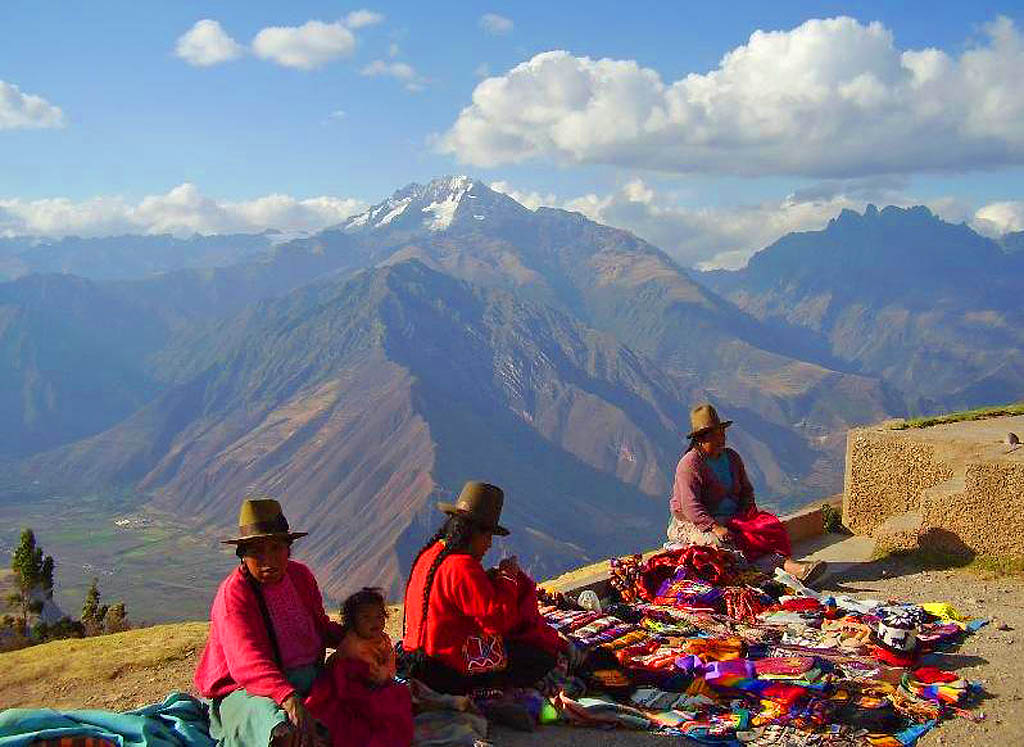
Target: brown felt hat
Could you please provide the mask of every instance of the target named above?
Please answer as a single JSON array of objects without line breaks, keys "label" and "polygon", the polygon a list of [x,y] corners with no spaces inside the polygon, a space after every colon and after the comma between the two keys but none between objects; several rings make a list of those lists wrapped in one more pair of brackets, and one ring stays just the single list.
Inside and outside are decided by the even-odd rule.
[{"label": "brown felt hat", "polygon": [[226,544],[239,544],[252,540],[270,537],[291,540],[306,536],[307,532],[291,532],[278,500],[268,499],[245,499],[242,504],[239,515],[238,526],[238,537],[221,541]]},{"label": "brown felt hat", "polygon": [[687,437],[692,439],[699,437],[711,431],[719,428],[723,429],[728,427],[734,422],[730,420],[722,421],[713,405],[705,403],[697,406],[690,413],[691,431]]},{"label": "brown felt hat", "polygon": [[510,532],[499,524],[504,498],[503,490],[495,485],[477,481],[469,481],[464,486],[455,504],[440,502],[436,505],[445,514],[462,516],[468,519],[477,527],[496,535],[505,536]]}]

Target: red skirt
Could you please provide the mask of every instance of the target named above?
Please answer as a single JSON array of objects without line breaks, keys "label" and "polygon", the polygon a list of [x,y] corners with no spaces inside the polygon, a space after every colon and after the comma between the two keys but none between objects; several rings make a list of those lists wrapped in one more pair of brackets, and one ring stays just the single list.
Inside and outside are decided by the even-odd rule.
[{"label": "red skirt", "polygon": [[373,688],[368,682],[369,668],[364,662],[332,656],[328,661],[326,672],[317,678],[311,691],[304,701],[308,711],[330,731],[332,747],[410,747],[414,734],[411,694],[406,685],[396,682]]}]

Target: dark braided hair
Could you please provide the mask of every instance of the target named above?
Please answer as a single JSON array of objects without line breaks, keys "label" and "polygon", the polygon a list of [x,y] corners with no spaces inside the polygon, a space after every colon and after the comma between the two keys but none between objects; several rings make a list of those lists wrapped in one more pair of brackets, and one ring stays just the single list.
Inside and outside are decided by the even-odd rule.
[{"label": "dark braided hair", "polygon": [[[435,575],[442,562],[450,555],[467,553],[469,549],[471,540],[477,530],[474,524],[467,518],[456,514],[449,517],[438,531],[432,536],[418,553],[413,562],[410,572],[410,582],[413,571],[422,555],[439,541],[444,540],[444,546],[431,565],[426,578],[423,595],[421,616],[420,621],[421,631],[424,630],[431,591]],[[405,616],[403,607],[403,633],[405,629]],[[408,581],[405,596],[408,597]]]},{"label": "dark braided hair", "polygon": [[385,597],[382,589],[378,587],[364,587],[359,591],[354,593],[345,599],[341,608],[341,625],[345,634],[354,629],[356,618],[360,607],[372,605],[380,607],[383,611],[386,620],[388,614]]}]

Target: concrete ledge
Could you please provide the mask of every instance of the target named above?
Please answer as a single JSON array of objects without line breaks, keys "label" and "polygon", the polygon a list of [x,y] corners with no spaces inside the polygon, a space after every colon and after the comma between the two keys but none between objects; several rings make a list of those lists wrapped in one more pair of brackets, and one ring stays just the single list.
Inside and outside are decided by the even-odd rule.
[{"label": "concrete ledge", "polygon": [[795,544],[824,533],[824,519],[822,506],[826,504],[830,506],[838,512],[842,510],[843,494],[837,494],[807,506],[793,513],[780,517],[789,534],[791,542]]}]

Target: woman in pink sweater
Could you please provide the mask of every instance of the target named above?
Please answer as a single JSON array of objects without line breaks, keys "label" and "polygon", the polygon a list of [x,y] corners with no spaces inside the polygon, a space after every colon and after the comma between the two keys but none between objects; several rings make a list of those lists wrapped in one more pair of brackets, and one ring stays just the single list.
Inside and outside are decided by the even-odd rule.
[{"label": "woman in pink sweater", "polygon": [[291,532],[277,500],[244,500],[239,519],[239,537],[225,541],[235,545],[241,564],[222,582],[212,606],[209,638],[193,679],[199,693],[210,700],[211,735],[226,747],[351,747],[366,745],[377,747],[407,747],[412,741],[411,701],[407,688],[391,687],[383,701],[365,662],[334,657],[328,671],[324,664],[325,647],[337,647],[343,636],[341,625],[328,619],[316,581],[307,566],[290,559],[290,544],[307,533]]}]

